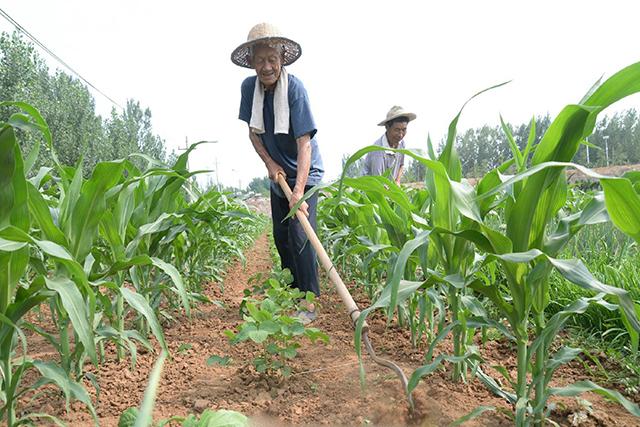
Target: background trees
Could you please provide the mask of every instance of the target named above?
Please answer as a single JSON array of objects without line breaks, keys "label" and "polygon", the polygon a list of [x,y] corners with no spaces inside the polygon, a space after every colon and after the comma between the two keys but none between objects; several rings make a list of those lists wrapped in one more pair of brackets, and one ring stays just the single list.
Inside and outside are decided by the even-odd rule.
[{"label": "background trees", "polygon": [[[96,114],[93,96],[81,81],[59,70],[52,74],[32,44],[22,39],[18,32],[0,34],[0,100],[27,102],[37,108],[48,122],[58,156],[64,164],[74,165],[82,161],[85,171],[90,171],[98,161],[118,159],[139,151],[165,162],[175,157],[175,153],[167,152],[165,141],[153,132],[151,111],[134,100],[128,100],[123,111],[113,107],[110,115],[104,118]],[[575,161],[589,167],[640,163],[640,118],[637,109],[629,109],[604,118],[599,121],[594,132],[588,139],[590,146],[582,145],[576,154]],[[497,125],[469,129],[457,136],[456,145],[462,163],[463,173],[467,178],[481,176],[510,157],[510,152],[503,130]],[[406,157],[403,182],[424,181],[425,173],[423,165]],[[524,148],[529,134],[530,123],[516,124],[507,123],[519,148]],[[22,133],[19,139],[23,153],[28,153],[39,135]],[[535,117],[537,142],[550,124],[549,115]],[[361,159],[349,166],[347,176],[353,177],[363,175],[365,162]],[[264,178],[255,178],[251,190],[258,192],[265,191]],[[43,150],[36,166],[51,165],[50,154]],[[0,118],[7,118],[13,111],[8,107],[0,107]],[[349,156],[344,155],[343,166]],[[426,140],[422,150],[426,151]],[[140,159],[132,159],[136,164]]]},{"label": "background trees", "polygon": [[[89,172],[98,161],[119,159],[135,152],[144,153],[165,162],[171,154],[167,153],[164,140],[154,133],[151,124],[151,111],[133,100],[128,100],[123,111],[113,108],[109,117],[104,118],[96,114],[93,96],[82,82],[74,77],[59,70],[52,74],[44,61],[38,54],[32,44],[26,41],[16,32],[10,34],[3,32],[0,36],[0,100],[27,102],[39,110],[50,127],[56,152],[61,162],[68,165],[75,165],[82,161],[84,170]],[[34,133],[21,133],[19,140],[24,153],[29,152],[35,141],[40,136]],[[43,150],[36,166],[52,165],[50,155]],[[5,118],[16,111],[9,107],[0,107],[0,117]]]},{"label": "background trees", "polygon": [[[573,161],[589,167],[597,167],[640,163],[640,116],[637,110],[633,108],[603,118],[598,123],[592,135],[588,137],[588,145],[582,144]],[[488,125],[467,130],[456,137],[456,148],[460,157],[464,176],[469,177],[479,177],[506,161],[511,155],[505,134],[499,124],[492,127]],[[407,159],[403,181],[408,182],[422,181],[424,177],[424,167],[418,162]],[[515,125],[507,123],[520,150],[525,147],[532,123]],[[549,114],[535,117],[536,144],[550,125]]]}]

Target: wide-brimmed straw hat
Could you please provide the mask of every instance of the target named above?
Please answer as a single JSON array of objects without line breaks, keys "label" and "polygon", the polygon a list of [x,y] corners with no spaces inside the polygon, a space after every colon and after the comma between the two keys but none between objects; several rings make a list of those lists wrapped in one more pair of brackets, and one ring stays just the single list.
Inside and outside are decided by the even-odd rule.
[{"label": "wide-brimmed straw hat", "polygon": [[390,121],[396,118],[401,117],[407,117],[409,121],[416,119],[416,114],[409,112],[400,106],[393,106],[387,114],[386,119],[379,123],[378,122],[378,126],[384,126]]},{"label": "wide-brimmed straw hat", "polygon": [[267,23],[261,23],[254,26],[248,34],[247,41],[236,48],[231,55],[231,59],[234,64],[247,68],[253,68],[250,64],[250,48],[254,45],[263,43],[272,47],[281,46],[282,48],[283,61],[282,65],[289,65],[296,61],[301,55],[301,46],[296,42],[288,38],[283,36],[279,29],[274,25]]}]

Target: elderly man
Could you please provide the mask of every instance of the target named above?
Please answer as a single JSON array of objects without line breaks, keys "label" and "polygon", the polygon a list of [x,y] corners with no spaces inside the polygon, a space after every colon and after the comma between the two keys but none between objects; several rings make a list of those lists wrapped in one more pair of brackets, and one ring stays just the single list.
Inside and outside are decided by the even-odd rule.
[{"label": "elderly man", "polygon": [[[385,132],[373,145],[389,148],[405,148],[404,139],[407,131],[408,123],[416,118],[415,114],[407,111],[399,106],[393,106],[387,114],[386,119],[378,124],[380,126],[385,126]],[[404,167],[404,154],[390,151],[374,151],[367,154],[365,160],[365,174],[370,175],[382,175],[389,169],[392,179],[399,185]]]},{"label": "elderly man", "polygon": [[[309,189],[321,182],[324,170],[318,146],[314,137],[317,131],[306,90],[300,80],[287,72],[284,66],[292,64],[301,56],[301,47],[297,42],[283,36],[277,28],[269,24],[263,23],[255,26],[250,30],[247,40],[233,51],[230,59],[237,65],[255,70],[256,75],[246,78],[241,85],[241,100],[239,118],[249,125],[249,138],[255,150],[266,166],[269,177],[272,181],[270,193],[274,241],[281,259],[282,268],[289,268],[294,278],[293,286],[303,291],[312,291],[316,296],[320,294],[315,253],[309,242],[299,221],[295,217],[284,220],[289,211]],[[317,194],[301,204],[300,209],[308,218],[315,230],[316,223]],[[288,201],[276,182],[278,174],[284,175],[292,190],[292,201]],[[310,305],[299,314],[305,324],[315,319],[315,307]]]}]

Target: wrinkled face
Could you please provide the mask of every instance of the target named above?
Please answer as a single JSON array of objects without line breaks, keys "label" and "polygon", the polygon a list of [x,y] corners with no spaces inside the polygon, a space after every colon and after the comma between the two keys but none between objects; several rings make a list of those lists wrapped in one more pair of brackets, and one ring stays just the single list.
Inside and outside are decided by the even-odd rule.
[{"label": "wrinkled face", "polygon": [[407,128],[408,124],[407,122],[396,122],[391,125],[387,125],[386,130],[386,134],[389,144],[392,148],[396,148],[400,142],[405,136],[407,132]]},{"label": "wrinkled face", "polygon": [[268,89],[273,88],[277,82],[280,76],[282,64],[282,58],[280,53],[277,49],[263,45],[254,46],[253,55],[251,59],[251,64],[262,84]]}]

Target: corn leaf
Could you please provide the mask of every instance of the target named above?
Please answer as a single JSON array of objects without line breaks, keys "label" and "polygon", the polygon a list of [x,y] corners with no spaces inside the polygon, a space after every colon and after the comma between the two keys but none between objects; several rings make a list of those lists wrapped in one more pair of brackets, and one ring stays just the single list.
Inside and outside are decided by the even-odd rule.
[{"label": "corn leaf", "polygon": [[121,287],[120,292],[129,305],[144,317],[147,321],[154,335],[162,347],[164,351],[168,352],[169,351],[165,340],[162,328],[153,310],[145,298],[141,295],[125,287]]},{"label": "corn leaf", "polygon": [[45,277],[46,286],[58,294],[64,308],[67,313],[76,332],[86,351],[95,365],[97,366],[97,358],[95,349],[93,323],[83,298],[75,283],[70,279],[65,277],[51,278]]}]

